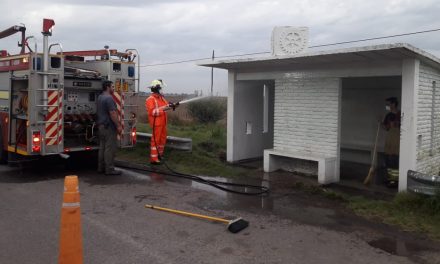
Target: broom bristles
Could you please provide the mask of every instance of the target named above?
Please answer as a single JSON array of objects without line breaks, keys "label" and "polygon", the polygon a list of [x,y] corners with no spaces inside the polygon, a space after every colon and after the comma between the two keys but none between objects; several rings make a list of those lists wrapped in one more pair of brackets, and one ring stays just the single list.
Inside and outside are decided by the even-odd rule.
[{"label": "broom bristles", "polygon": [[374,171],[375,171],[374,167],[370,167],[369,173],[368,174],[365,180],[364,181],[364,185],[369,185],[374,175]]},{"label": "broom bristles", "polygon": [[228,225],[228,230],[233,233],[237,233],[249,226],[249,222],[242,219],[243,218],[238,218],[238,219],[231,221]]}]

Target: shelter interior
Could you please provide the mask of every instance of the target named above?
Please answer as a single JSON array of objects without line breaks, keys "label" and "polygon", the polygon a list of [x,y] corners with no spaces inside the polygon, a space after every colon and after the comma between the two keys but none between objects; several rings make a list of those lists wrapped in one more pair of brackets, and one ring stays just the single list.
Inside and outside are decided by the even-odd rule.
[{"label": "shelter interior", "polygon": [[346,181],[363,182],[368,173],[372,162],[376,139],[376,135],[378,135],[376,148],[377,158],[377,168],[373,183],[380,186],[386,182],[386,176],[384,150],[386,132],[381,123],[387,113],[385,100],[390,97],[396,97],[399,103],[401,102],[402,86],[402,80],[401,76],[387,76],[385,77],[374,77],[342,78],[342,85],[340,147],[340,177],[341,181]]},{"label": "shelter interior", "polygon": [[[386,132],[380,124],[387,113],[386,106],[386,98],[396,97],[400,106],[402,90],[402,76],[383,76],[379,77],[362,77],[342,78],[340,124],[340,180],[349,184],[360,185],[368,174],[372,159],[378,126],[380,126],[376,150],[377,156],[377,170],[372,183],[376,185],[384,185],[386,178],[384,151]],[[244,81],[237,81],[234,93],[235,98],[240,98],[233,104],[240,104],[234,107],[241,110],[234,113],[234,140],[247,147],[239,149],[236,145],[227,149],[234,149],[234,160],[239,160],[247,162],[251,159],[258,159],[262,157],[264,150],[273,148],[274,128],[276,122],[274,118],[274,111],[276,107],[274,101],[274,80]],[[288,163],[290,169],[297,172],[308,171],[317,171],[317,162],[279,157]]]}]

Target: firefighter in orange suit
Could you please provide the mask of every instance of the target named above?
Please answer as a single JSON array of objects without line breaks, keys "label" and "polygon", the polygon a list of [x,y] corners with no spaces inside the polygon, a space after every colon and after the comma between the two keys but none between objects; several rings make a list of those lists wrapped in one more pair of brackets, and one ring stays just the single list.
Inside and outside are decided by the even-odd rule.
[{"label": "firefighter in orange suit", "polygon": [[150,163],[154,165],[160,165],[160,160],[163,155],[166,142],[167,134],[167,115],[166,111],[171,109],[175,110],[175,109],[178,104],[168,103],[161,93],[161,91],[164,86],[163,80],[157,79],[159,80],[153,80],[150,87],[152,92],[150,96],[146,99],[146,108],[148,116],[148,120],[151,128],[152,128],[152,135],[150,143]]}]

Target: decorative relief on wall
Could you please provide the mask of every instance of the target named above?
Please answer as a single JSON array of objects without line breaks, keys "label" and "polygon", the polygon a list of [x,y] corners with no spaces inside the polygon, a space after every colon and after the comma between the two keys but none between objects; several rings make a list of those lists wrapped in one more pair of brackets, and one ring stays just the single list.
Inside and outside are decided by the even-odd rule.
[{"label": "decorative relief on wall", "polygon": [[296,54],[302,52],[306,50],[308,46],[308,28],[306,27],[294,28],[296,27],[283,26],[285,27],[274,27],[272,34],[272,55],[276,56],[281,55],[291,55]]}]

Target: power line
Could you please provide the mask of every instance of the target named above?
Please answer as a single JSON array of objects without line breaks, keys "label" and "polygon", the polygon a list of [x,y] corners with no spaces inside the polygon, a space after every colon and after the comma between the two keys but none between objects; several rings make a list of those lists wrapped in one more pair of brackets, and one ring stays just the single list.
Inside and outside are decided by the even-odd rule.
[{"label": "power line", "polygon": [[390,38],[402,36],[414,35],[416,34],[427,33],[431,32],[440,31],[440,28],[436,28],[438,29],[434,29],[422,31],[407,33],[392,35],[379,37],[369,38],[357,40],[341,42],[336,43],[326,44],[311,46],[308,48],[322,47],[336,45],[353,43],[374,40]]},{"label": "power line", "polygon": [[177,64],[191,62],[202,60],[211,59],[210,57],[207,57],[205,58],[192,59],[186,60],[178,61],[162,63],[153,64],[141,65],[139,66],[142,67],[146,67],[159,66],[166,65]]},{"label": "power line", "polygon": [[[203,60],[214,59],[211,57],[205,57],[207,58],[202,58],[185,60],[177,61],[162,63],[152,64],[142,65],[139,67],[148,67],[159,66],[168,65],[185,63]],[[271,53],[268,51],[266,52],[259,52],[243,54],[230,55],[218,56],[214,58],[240,57],[241,56],[246,56],[262,54]]]},{"label": "power line", "polygon": [[[433,29],[421,31],[406,33],[392,35],[377,37],[363,39],[348,41],[340,42],[310,46],[308,47],[311,48],[322,47],[333,46],[337,45],[346,44],[376,40],[390,38],[405,36],[425,33],[429,33],[433,32],[440,31],[440,27],[436,29]],[[198,61],[212,59],[211,57],[205,57],[207,58],[202,58],[185,60],[169,62],[161,63],[154,64],[140,65],[140,67],[150,67],[168,65],[178,64]],[[254,55],[258,55],[272,53],[269,51],[265,51],[263,52],[258,52],[241,54],[229,55],[219,56],[215,57],[216,59],[221,58],[238,57]]]},{"label": "power line", "polygon": [[270,51],[267,51],[263,52],[259,52],[249,53],[243,54],[229,55],[219,56],[215,58],[221,58],[236,57],[244,56],[257,55],[271,53]]}]

